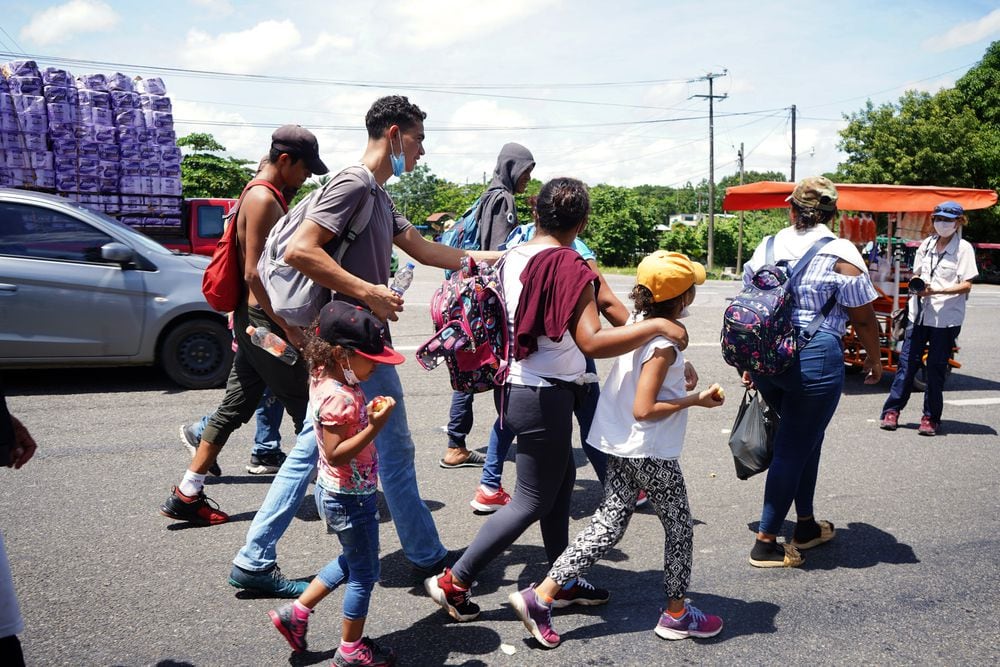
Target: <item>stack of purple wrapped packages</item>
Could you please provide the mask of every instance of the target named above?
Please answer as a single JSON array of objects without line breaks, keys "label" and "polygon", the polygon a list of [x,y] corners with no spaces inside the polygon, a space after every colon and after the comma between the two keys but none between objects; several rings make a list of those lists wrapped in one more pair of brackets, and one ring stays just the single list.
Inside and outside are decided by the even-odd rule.
[{"label": "stack of purple wrapped packages", "polygon": [[91,209],[113,215],[136,227],[181,228],[181,151],[176,145],[171,104],[160,78],[133,79],[121,73],[74,76],[65,70],[49,67],[40,70],[34,61],[22,60],[0,66],[0,186],[44,189],[74,200]]}]

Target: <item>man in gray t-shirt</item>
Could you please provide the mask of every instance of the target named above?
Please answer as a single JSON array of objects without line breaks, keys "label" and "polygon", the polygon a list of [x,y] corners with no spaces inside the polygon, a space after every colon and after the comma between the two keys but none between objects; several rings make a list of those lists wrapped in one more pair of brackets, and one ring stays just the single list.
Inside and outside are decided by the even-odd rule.
[{"label": "man in gray t-shirt", "polygon": [[[423,153],[425,113],[403,96],[378,98],[366,115],[368,142],[359,167],[340,173],[308,212],[286,249],[285,261],[341,298],[362,305],[382,320],[397,320],[405,301],[386,286],[393,243],[419,263],[452,270],[459,269],[462,256],[470,254],[478,261],[492,261],[500,256],[497,252],[466,252],[426,240],[395,208],[383,185],[390,178],[412,170]],[[395,366],[380,364],[362,387],[366,396],[392,396],[397,404],[375,442],[380,462],[380,480],[405,555],[422,577],[436,574],[449,564],[430,513],[419,494],[414,467],[414,445],[408,429],[401,385]],[[242,568],[260,571],[276,562],[275,544],[289,524],[305,494],[318,454],[313,425],[309,419],[273,483],[248,532],[247,542],[233,562]],[[339,265],[330,255],[352,216],[372,196],[377,197],[368,227],[352,242]]]}]

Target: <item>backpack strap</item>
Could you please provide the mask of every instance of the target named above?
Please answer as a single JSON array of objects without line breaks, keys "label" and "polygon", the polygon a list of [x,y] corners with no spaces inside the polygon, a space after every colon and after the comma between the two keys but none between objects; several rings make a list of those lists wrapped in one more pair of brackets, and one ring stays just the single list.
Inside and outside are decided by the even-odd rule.
[{"label": "backpack strap", "polygon": [[248,182],[240,196],[239,201],[241,201],[247,192],[253,187],[259,185],[268,188],[272,193],[279,204],[282,208],[284,213],[288,213],[288,204],[282,192],[271,182],[263,179],[257,179],[256,178]]},{"label": "backpack strap", "polygon": [[[799,348],[805,347],[812,339],[836,304],[836,294],[832,294],[821,309],[804,329],[799,333]],[[803,273],[806,266],[826,245],[834,240],[824,237],[816,241],[797,263],[790,275],[791,280]]]},{"label": "backpack strap", "polygon": [[373,215],[375,202],[377,197],[377,187],[374,180],[368,170],[360,165],[345,168],[341,173],[350,171],[354,173],[360,169],[364,171],[369,183],[369,196],[354,216],[350,219],[338,245],[331,257],[339,264],[343,263],[342,259],[351,244],[362,234],[369,224]]},{"label": "backpack strap", "polygon": [[774,247],[775,239],[773,235],[766,237],[765,248],[765,265],[774,264]]}]

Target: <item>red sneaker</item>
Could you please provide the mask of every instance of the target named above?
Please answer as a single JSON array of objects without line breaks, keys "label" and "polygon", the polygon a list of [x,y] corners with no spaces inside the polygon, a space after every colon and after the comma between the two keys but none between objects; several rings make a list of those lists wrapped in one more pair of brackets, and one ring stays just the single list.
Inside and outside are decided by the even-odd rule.
[{"label": "red sneaker", "polygon": [[922,416],[920,424],[918,428],[918,434],[925,436],[935,436],[940,423],[927,415]]},{"label": "red sneaker", "polygon": [[889,431],[894,431],[897,429],[898,425],[899,412],[895,410],[887,410],[882,416],[880,423],[880,428]]},{"label": "red sneaker", "polygon": [[205,526],[226,523],[230,517],[224,512],[210,499],[206,497],[203,491],[194,497],[185,496],[175,485],[172,489],[171,495],[160,509],[161,514],[169,518]]},{"label": "red sneaker", "polygon": [[477,513],[493,513],[510,502],[512,497],[501,487],[492,494],[486,494],[480,485],[476,491],[474,498],[469,504]]},{"label": "red sneaker", "polygon": [[635,507],[639,508],[643,506],[648,502],[648,498],[647,494],[644,490],[640,490],[637,499]]}]

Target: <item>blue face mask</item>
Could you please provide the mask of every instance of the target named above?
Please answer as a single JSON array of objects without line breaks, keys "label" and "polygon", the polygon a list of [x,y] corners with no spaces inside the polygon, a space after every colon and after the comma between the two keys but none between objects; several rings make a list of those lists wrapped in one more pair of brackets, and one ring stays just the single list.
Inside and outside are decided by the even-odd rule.
[{"label": "blue face mask", "polygon": [[393,152],[391,136],[390,139],[390,159],[393,175],[399,177],[405,172],[405,156],[403,152],[403,145],[400,137],[400,151],[398,156]]}]

